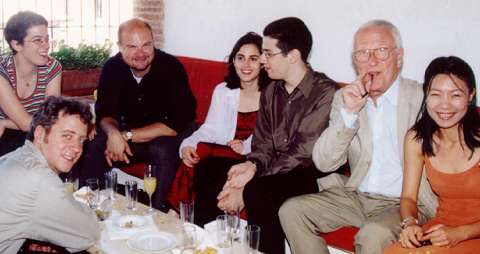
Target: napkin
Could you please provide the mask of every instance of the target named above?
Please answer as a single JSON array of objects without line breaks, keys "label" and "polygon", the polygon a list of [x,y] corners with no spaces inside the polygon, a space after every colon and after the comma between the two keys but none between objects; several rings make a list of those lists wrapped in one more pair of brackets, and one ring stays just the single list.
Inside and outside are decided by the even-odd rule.
[{"label": "napkin", "polygon": [[[84,186],[72,194],[74,197],[78,202],[85,204],[87,204],[87,197],[86,199],[87,192],[87,188],[88,187]],[[107,197],[104,192],[100,192],[100,199],[99,204],[102,204],[107,198]]]}]

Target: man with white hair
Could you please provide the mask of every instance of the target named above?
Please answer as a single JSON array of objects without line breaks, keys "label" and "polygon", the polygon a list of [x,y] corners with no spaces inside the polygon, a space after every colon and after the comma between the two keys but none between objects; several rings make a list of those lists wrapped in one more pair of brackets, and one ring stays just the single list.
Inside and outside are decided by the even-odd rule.
[{"label": "man with white hair", "polygon": [[[402,188],[403,140],[407,131],[413,124],[419,111],[423,94],[421,86],[415,81],[403,78],[399,75],[402,67],[404,51],[398,29],[386,20],[373,20],[361,26],[355,34],[352,56],[352,60],[357,74],[357,79],[336,93],[333,101],[328,128],[323,132],[315,144],[312,155],[317,168],[323,172],[333,172],[348,160],[351,171],[349,178],[335,173],[318,180],[320,192],[296,197],[286,201],[282,206],[279,212],[281,223],[294,253],[328,253],[325,241],[319,234],[331,232],[343,226],[352,226],[361,228],[355,238],[355,253],[381,254],[384,248],[397,239],[401,227],[416,222],[412,220],[401,222],[399,210],[400,197]],[[433,216],[437,202],[423,176],[420,199],[422,206],[422,215]]]}]

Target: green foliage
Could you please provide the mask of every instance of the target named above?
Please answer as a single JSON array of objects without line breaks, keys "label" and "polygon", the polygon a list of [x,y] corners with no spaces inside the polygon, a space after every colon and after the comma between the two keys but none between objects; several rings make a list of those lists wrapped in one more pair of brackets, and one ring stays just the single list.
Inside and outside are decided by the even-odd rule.
[{"label": "green foliage", "polygon": [[59,46],[57,50],[51,53],[50,55],[59,61],[62,65],[63,69],[67,70],[76,69],[80,69],[84,70],[92,68],[97,68],[102,67],[106,60],[110,57],[111,45],[108,41],[101,45],[96,44],[94,45],[79,44],[77,48],[67,45],[62,41]]}]

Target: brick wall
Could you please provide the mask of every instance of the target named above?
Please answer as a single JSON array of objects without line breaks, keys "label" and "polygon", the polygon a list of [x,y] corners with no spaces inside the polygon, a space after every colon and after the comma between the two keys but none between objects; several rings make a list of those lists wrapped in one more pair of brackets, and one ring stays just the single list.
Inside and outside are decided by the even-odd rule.
[{"label": "brick wall", "polygon": [[162,48],[164,43],[164,35],[163,31],[164,25],[164,5],[163,0],[134,0],[134,4],[133,6],[134,10],[133,13],[134,17],[139,17],[144,19],[148,21],[152,27],[153,30],[155,46],[158,48]]}]

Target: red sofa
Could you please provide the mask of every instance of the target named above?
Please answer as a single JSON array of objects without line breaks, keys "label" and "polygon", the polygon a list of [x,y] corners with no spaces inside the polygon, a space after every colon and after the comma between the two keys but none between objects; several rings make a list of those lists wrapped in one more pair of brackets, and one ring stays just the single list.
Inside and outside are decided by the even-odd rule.
[{"label": "red sofa", "polygon": [[[204,121],[210,104],[211,96],[216,85],[223,81],[227,68],[227,64],[223,62],[180,56],[176,57],[181,61],[187,71],[191,88],[194,95],[197,101],[197,112],[196,121],[200,124]],[[326,234],[321,234],[326,240],[328,245],[347,251],[353,251],[353,237],[359,229],[353,228],[340,228],[339,230]],[[91,84],[87,84],[88,89],[76,86],[74,87],[69,87],[68,81],[62,84],[62,93],[67,95],[84,96],[92,95],[94,88]],[[143,179],[143,164],[136,164],[126,168],[122,168],[123,171]]]},{"label": "red sofa", "polygon": [[[180,56],[178,58],[183,64],[189,76],[189,79],[192,91],[197,101],[197,122],[202,123],[206,116],[210,102],[214,87],[223,80],[227,67],[226,63]],[[326,234],[322,234],[328,245],[347,251],[354,252],[353,241],[354,237],[358,229],[351,227],[345,227],[339,229],[336,231]]]}]

